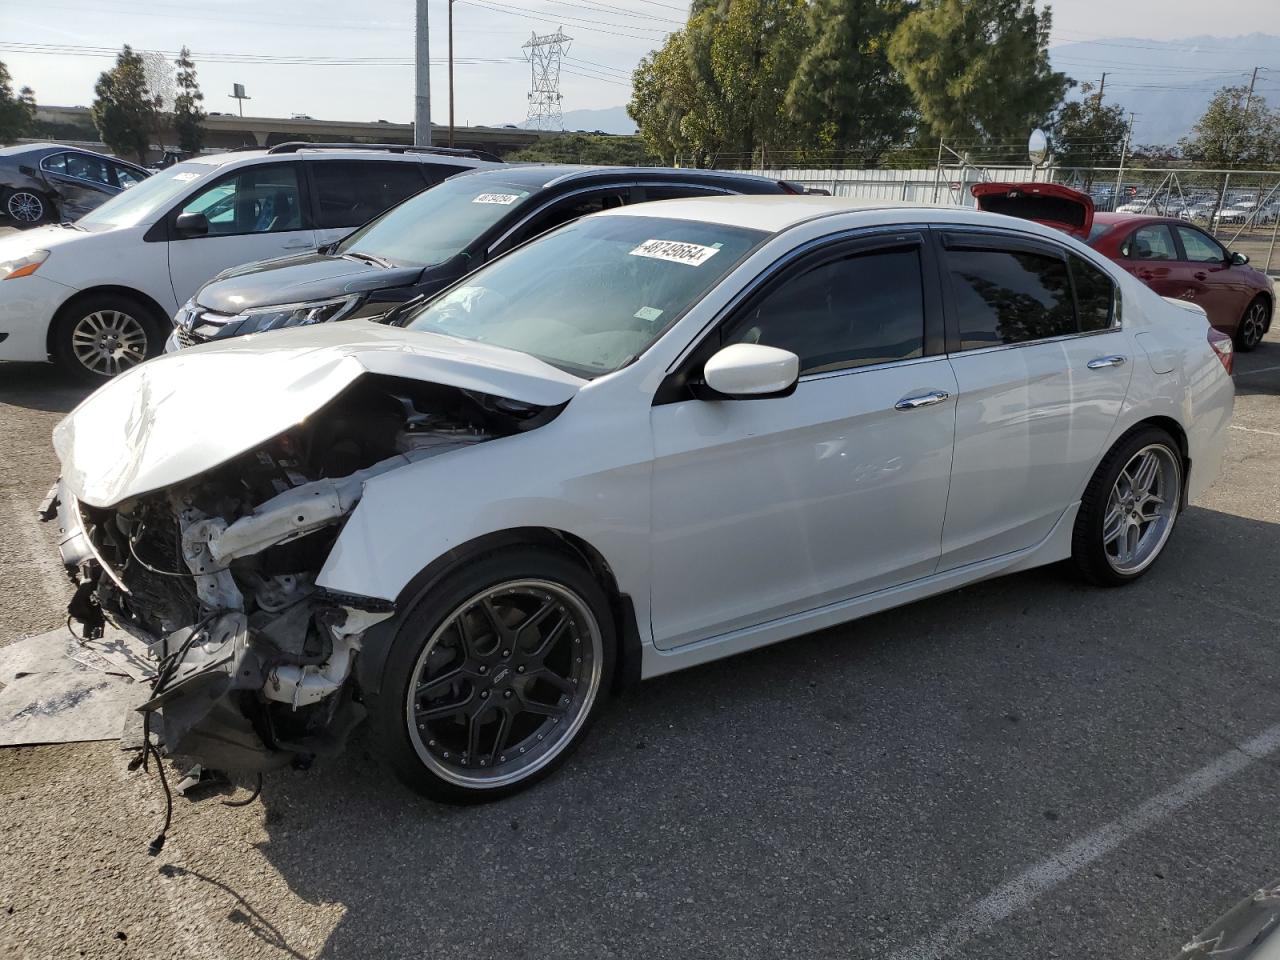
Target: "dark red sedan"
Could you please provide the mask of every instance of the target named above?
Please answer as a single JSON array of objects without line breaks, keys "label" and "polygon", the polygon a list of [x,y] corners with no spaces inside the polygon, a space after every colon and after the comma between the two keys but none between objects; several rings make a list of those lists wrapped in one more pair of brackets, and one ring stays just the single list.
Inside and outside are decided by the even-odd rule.
[{"label": "dark red sedan", "polygon": [[1254,349],[1271,326],[1275,296],[1271,281],[1264,273],[1248,265],[1248,256],[1231,252],[1204,230],[1184,221],[1166,217],[1115,213],[1096,213],[1090,196],[1057,184],[1027,183],[982,183],[970,188],[980,209],[1025,218],[1061,229],[1079,238],[1147,284],[1160,295],[1194,302],[1204,309],[1212,326],[1231,336],[1240,352]]}]

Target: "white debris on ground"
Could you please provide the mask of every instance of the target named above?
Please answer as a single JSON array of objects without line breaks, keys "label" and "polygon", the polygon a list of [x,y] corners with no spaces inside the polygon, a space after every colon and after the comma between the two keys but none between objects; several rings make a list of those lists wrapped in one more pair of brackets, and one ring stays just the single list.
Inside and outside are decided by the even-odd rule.
[{"label": "white debris on ground", "polygon": [[0,646],[0,747],[119,739],[131,712],[145,696],[146,688],[139,682],[148,679],[154,671],[143,643],[118,630],[108,629],[101,640],[77,641],[65,627]]}]

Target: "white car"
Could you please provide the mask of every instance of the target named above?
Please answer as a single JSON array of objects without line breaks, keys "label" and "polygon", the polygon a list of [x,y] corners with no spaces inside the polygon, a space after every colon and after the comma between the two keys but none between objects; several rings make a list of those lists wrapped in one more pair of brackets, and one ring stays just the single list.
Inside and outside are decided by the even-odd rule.
[{"label": "white car", "polygon": [[617,685],[718,659],[998,575],[1070,558],[1090,581],[1114,586],[1138,579],[1161,554],[1183,506],[1217,475],[1233,406],[1230,341],[1196,307],[1165,300],[1085,245],[1041,224],[950,207],[868,206],[834,197],[680,199],[613,209],[560,227],[484,266],[410,315],[405,329],[358,320],[215,342],[158,358],[101,387],[55,429],[62,483],[45,515],[59,514],[63,560],[80,586],[70,613],[93,636],[106,618],[148,640],[164,658],[148,709],[162,713],[165,750],[223,769],[253,770],[331,747],[368,710],[376,741],[408,784],[433,797],[464,802],[505,795],[543,776],[565,758]]},{"label": "white car", "polygon": [[266,150],[222,153],[181,162],[146,179],[72,223],[51,225],[0,238],[0,361],[56,361],[73,375],[97,383],[160,352],[172,328],[171,318],[196,289],[224,269],[259,260],[306,253],[340,238],[401,200],[462,170],[496,165],[467,156],[443,152],[311,148],[304,144],[285,144]]}]

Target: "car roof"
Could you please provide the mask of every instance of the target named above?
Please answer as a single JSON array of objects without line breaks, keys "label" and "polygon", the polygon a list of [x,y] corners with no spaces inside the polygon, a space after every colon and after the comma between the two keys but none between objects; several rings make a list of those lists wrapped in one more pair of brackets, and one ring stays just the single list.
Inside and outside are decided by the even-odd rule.
[{"label": "car roof", "polygon": [[539,163],[531,163],[489,168],[458,176],[497,178],[532,191],[557,186],[601,179],[657,180],[716,185],[750,184],[765,187],[776,187],[779,181],[759,175],[706,169]]},{"label": "car roof", "polygon": [[1095,214],[1094,219],[1095,224],[1101,224],[1111,227],[1123,225],[1131,225],[1150,222],[1161,222],[1173,224],[1186,225],[1186,222],[1172,217],[1150,214],[1105,212]]},{"label": "car roof", "polygon": [[272,153],[267,149],[236,150],[196,156],[183,160],[183,164],[198,163],[216,167],[220,167],[235,163],[249,163],[270,160],[286,160],[296,157],[318,156],[362,159],[379,158],[408,159],[418,161],[441,161],[485,169],[496,167],[505,169],[506,165],[462,156],[412,152],[394,152],[372,148],[364,149],[357,147],[316,147],[304,148],[288,153]]},{"label": "car roof", "polygon": [[40,154],[45,155],[58,152],[71,151],[104,158],[140,170],[145,169],[134,162],[80,146],[50,142],[20,144],[0,149],[0,158],[15,156],[24,156],[30,154]]}]

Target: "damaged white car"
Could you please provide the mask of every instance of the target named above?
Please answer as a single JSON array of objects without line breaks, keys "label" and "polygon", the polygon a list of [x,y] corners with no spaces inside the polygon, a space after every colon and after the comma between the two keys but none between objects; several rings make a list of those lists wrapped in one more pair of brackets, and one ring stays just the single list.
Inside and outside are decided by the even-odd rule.
[{"label": "damaged white car", "polygon": [[357,321],[257,335],[183,351],[142,365],[100,388],[55,430],[62,475],[54,502],[64,560],[78,587],[70,614],[90,634],[109,620],[149,642],[160,666],[147,704],[166,752],[226,770],[257,770],[335,750],[367,713],[375,740],[408,784],[433,797],[461,802],[498,797],[529,784],[562,761],[617,686],[784,639],[1005,572],[1070,558],[1091,581],[1118,585],[1139,577],[1162,552],[1183,504],[1216,476],[1231,412],[1230,341],[1210,330],[1201,312],[1169,304],[1083,245],[1046,226],[958,209],[864,208],[833,198],[731,198],[676,201],[608,211],[563,227],[485,266],[393,328]]}]

